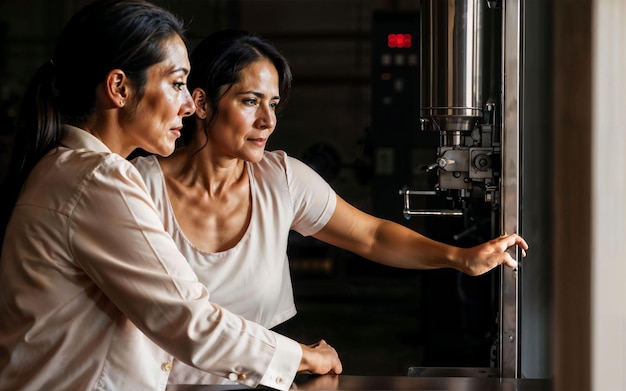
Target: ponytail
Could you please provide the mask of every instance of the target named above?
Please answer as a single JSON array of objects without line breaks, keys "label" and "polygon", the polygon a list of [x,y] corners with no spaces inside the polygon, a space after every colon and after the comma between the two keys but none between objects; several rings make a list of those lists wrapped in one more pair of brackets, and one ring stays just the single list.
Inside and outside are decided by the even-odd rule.
[{"label": "ponytail", "polygon": [[40,66],[32,78],[26,90],[21,104],[9,166],[0,191],[1,196],[0,213],[0,238],[4,237],[5,230],[23,184],[36,163],[49,151],[57,146],[61,137],[62,129],[62,123],[55,92],[55,68],[52,61],[48,61]]}]

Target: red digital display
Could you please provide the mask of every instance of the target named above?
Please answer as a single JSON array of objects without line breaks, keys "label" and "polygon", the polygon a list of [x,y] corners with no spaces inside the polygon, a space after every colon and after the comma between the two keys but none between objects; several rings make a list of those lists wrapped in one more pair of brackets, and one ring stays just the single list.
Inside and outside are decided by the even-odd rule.
[{"label": "red digital display", "polygon": [[412,34],[388,34],[388,48],[411,48],[412,44]]}]

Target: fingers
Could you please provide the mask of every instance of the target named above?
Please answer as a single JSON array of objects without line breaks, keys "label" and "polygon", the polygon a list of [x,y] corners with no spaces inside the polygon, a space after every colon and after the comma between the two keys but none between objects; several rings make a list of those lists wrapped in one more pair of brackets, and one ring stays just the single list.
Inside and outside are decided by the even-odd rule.
[{"label": "fingers", "polygon": [[504,250],[516,245],[520,247],[523,258],[526,256],[526,250],[528,249],[528,245],[526,241],[522,237],[517,234],[513,234],[507,235],[505,232],[500,238],[502,241],[503,239],[506,246]]},{"label": "fingers", "polygon": [[518,265],[518,262],[513,259],[508,253],[505,253],[504,264],[508,267],[513,269],[517,269]]},{"label": "fingers", "polygon": [[342,364],[340,360],[337,352],[330,344],[326,343],[327,342],[323,340],[319,343],[323,343],[326,347],[328,349],[332,351],[331,355],[334,357],[332,367],[328,372],[327,370],[326,374],[341,374],[342,372]]},{"label": "fingers", "polygon": [[308,345],[309,347],[314,348],[320,346],[331,346],[323,339],[322,339],[319,341]]},{"label": "fingers", "polygon": [[316,374],[340,374],[342,371],[342,364],[335,349],[324,340],[320,340],[319,342],[309,345],[304,345],[302,361],[298,371],[301,372],[308,372]]},{"label": "fingers", "polygon": [[[504,246],[503,252],[507,249],[516,245],[521,249],[521,253],[522,257],[526,257],[527,254],[526,251],[528,249],[528,245],[526,241],[520,236],[516,234],[511,234],[509,235],[505,233],[499,239],[504,242],[505,248]],[[504,264],[509,267],[515,270],[518,266],[518,262],[514,260],[512,256],[508,253],[504,253]]]}]

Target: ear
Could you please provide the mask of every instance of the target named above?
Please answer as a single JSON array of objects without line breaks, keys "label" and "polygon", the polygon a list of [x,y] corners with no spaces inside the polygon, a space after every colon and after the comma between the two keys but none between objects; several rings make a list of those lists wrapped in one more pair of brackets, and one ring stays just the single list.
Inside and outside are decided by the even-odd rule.
[{"label": "ear", "polygon": [[129,94],[129,82],[123,70],[115,69],[108,72],[105,82],[105,88],[107,96],[113,105],[120,108],[124,107]]},{"label": "ear", "polygon": [[195,114],[198,118],[205,119],[207,118],[208,106],[208,102],[206,96],[206,94],[204,90],[200,88],[195,88],[192,94],[192,98],[194,102],[196,109]]}]

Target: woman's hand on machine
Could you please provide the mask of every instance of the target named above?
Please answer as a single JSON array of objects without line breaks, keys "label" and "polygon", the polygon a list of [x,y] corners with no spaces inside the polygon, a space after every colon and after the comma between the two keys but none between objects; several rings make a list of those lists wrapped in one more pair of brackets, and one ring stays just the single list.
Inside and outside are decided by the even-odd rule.
[{"label": "woman's hand on machine", "polygon": [[519,265],[507,251],[510,247],[517,246],[521,248],[522,257],[526,257],[526,252],[528,245],[522,237],[516,234],[506,234],[477,246],[465,249],[461,249],[461,263],[464,273],[473,276],[481,275],[502,264],[514,269]]}]

